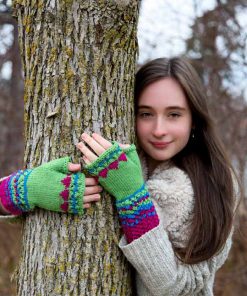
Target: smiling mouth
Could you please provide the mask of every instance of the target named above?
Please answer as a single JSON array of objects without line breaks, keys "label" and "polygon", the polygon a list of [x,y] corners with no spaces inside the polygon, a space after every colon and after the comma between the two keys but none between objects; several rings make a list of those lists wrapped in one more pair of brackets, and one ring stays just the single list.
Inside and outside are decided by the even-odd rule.
[{"label": "smiling mouth", "polygon": [[151,142],[152,145],[157,148],[164,148],[168,146],[171,142]]}]

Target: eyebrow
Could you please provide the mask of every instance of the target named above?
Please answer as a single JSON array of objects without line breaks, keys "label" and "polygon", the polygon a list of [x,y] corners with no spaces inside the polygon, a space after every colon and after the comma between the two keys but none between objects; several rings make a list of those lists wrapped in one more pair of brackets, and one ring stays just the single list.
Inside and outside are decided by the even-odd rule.
[{"label": "eyebrow", "polygon": [[[186,108],[179,106],[170,106],[165,109],[170,110],[171,110],[175,109],[183,111],[184,110],[186,110]],[[146,108],[147,109],[153,109],[152,106],[146,105],[142,105],[138,106],[138,109]]]}]

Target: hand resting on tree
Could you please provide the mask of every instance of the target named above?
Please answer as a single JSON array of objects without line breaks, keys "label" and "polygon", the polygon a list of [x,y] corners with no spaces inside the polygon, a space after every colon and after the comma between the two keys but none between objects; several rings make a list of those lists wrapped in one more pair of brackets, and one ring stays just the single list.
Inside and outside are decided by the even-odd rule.
[{"label": "hand resting on tree", "polygon": [[86,177],[81,171],[81,165],[71,163],[69,156],[51,161],[33,169],[20,170],[3,179],[0,183],[0,207],[2,214],[20,215],[24,212],[30,211],[37,207],[48,210],[83,215],[83,209],[89,208],[92,202],[99,201],[100,197],[99,193],[102,191],[102,187],[98,186],[98,183],[96,179],[92,177]]}]

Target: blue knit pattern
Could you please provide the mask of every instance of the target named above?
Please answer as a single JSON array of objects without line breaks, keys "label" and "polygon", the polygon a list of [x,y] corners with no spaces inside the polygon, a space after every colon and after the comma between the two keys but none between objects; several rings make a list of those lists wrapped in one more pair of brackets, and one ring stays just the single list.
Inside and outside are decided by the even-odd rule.
[{"label": "blue knit pattern", "polygon": [[79,177],[79,173],[78,173],[71,175],[72,179],[71,185],[72,187],[72,192],[70,200],[69,198],[70,208],[73,214],[78,214],[78,202],[80,202],[77,197],[77,193],[79,192],[79,183],[78,185]]},{"label": "blue knit pattern", "polygon": [[114,143],[105,153],[101,154],[99,158],[95,161],[94,161],[93,165],[91,164],[87,166],[87,169],[90,174],[94,176],[99,174],[100,171],[106,167],[115,160],[117,160],[120,155],[122,152],[121,148],[120,147],[117,142],[114,142]]},{"label": "blue knit pattern", "polygon": [[26,185],[28,177],[32,171],[31,169],[27,170],[18,170],[17,173],[11,175],[8,182],[8,190],[10,194],[10,197],[12,201],[16,206],[16,207],[22,211],[28,211],[30,210],[30,206],[28,202],[27,195],[27,189]]},{"label": "blue knit pattern", "polygon": [[155,210],[154,206],[146,187],[144,183],[141,188],[139,188],[136,192],[122,200],[116,203],[119,216],[121,220],[122,225],[130,226],[134,226],[138,224],[144,219],[148,217],[156,216],[157,214]]}]

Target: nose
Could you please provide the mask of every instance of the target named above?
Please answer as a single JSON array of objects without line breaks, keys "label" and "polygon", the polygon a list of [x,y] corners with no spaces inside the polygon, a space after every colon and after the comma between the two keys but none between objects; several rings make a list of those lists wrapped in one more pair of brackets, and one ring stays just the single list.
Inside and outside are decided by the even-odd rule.
[{"label": "nose", "polygon": [[157,118],[155,121],[153,129],[153,135],[158,138],[165,136],[167,134],[167,130],[165,120],[164,120],[161,118]]}]

